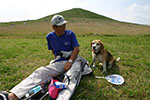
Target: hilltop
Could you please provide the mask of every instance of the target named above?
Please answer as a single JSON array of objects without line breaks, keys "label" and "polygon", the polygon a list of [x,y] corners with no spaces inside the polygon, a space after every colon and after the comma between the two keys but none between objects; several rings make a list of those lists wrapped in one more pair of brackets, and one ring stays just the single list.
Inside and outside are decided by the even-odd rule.
[{"label": "hilltop", "polygon": [[[77,18],[88,19],[92,19],[107,20],[114,20],[112,19],[111,19],[102,15],[97,14],[93,12],[79,8],[75,8],[61,12],[55,14],[58,14],[63,15],[65,18],[66,19],[70,21],[73,19]],[[51,19],[53,15],[56,15],[54,14],[52,15],[50,15],[40,19],[38,20],[44,20],[42,21],[46,20],[44,21],[50,21],[50,19]]]},{"label": "hilltop", "polygon": [[[72,30],[78,35],[96,34],[103,35],[116,35],[123,34],[127,35],[146,34],[150,34],[149,26],[143,25],[134,24],[130,23],[122,22],[106,17],[102,15],[97,14],[93,12],[79,8],[75,8],[68,10],[56,13],[56,14],[60,14],[64,16],[66,20],[70,21],[69,22],[67,26],[67,29]],[[0,23],[0,36],[45,36],[49,31],[53,31],[52,30],[50,23],[50,20],[54,14],[35,20],[31,20],[14,22],[4,23]]]}]

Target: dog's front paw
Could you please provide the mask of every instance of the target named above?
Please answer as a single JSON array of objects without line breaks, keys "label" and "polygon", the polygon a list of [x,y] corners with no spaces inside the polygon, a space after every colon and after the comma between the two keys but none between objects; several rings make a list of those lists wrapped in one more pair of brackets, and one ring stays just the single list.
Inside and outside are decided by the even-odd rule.
[{"label": "dog's front paw", "polygon": [[103,66],[103,63],[99,63],[100,66]]}]

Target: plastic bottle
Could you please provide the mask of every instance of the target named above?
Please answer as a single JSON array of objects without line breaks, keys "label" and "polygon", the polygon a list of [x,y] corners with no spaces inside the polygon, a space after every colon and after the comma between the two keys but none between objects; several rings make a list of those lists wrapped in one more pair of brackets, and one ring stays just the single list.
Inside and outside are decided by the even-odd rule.
[{"label": "plastic bottle", "polygon": [[41,90],[42,89],[41,86],[39,86],[39,85],[35,87],[30,90],[25,96],[26,97],[28,97],[35,94]]}]

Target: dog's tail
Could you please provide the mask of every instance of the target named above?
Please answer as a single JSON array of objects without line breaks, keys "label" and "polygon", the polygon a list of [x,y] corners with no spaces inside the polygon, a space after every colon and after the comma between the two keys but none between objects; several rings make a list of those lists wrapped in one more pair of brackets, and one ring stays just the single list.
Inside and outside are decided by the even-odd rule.
[{"label": "dog's tail", "polygon": [[120,61],[120,57],[119,57],[115,60],[116,62]]}]

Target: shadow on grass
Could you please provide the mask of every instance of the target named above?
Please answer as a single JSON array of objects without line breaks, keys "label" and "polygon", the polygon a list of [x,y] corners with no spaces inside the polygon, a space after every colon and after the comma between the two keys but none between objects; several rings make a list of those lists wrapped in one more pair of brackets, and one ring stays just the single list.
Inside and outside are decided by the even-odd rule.
[{"label": "shadow on grass", "polygon": [[119,65],[114,65],[112,68],[108,69],[107,68],[107,72],[106,75],[115,74],[120,74],[120,69]]},{"label": "shadow on grass", "polygon": [[[113,67],[109,68],[107,68],[107,72],[104,73],[101,71],[103,71],[103,66],[100,66],[100,65],[93,69],[93,71],[95,71],[101,73],[103,73],[103,75],[107,76],[106,75],[116,74],[120,74],[120,69],[119,65],[115,64]],[[99,71],[97,71],[97,70],[98,70]]]}]

